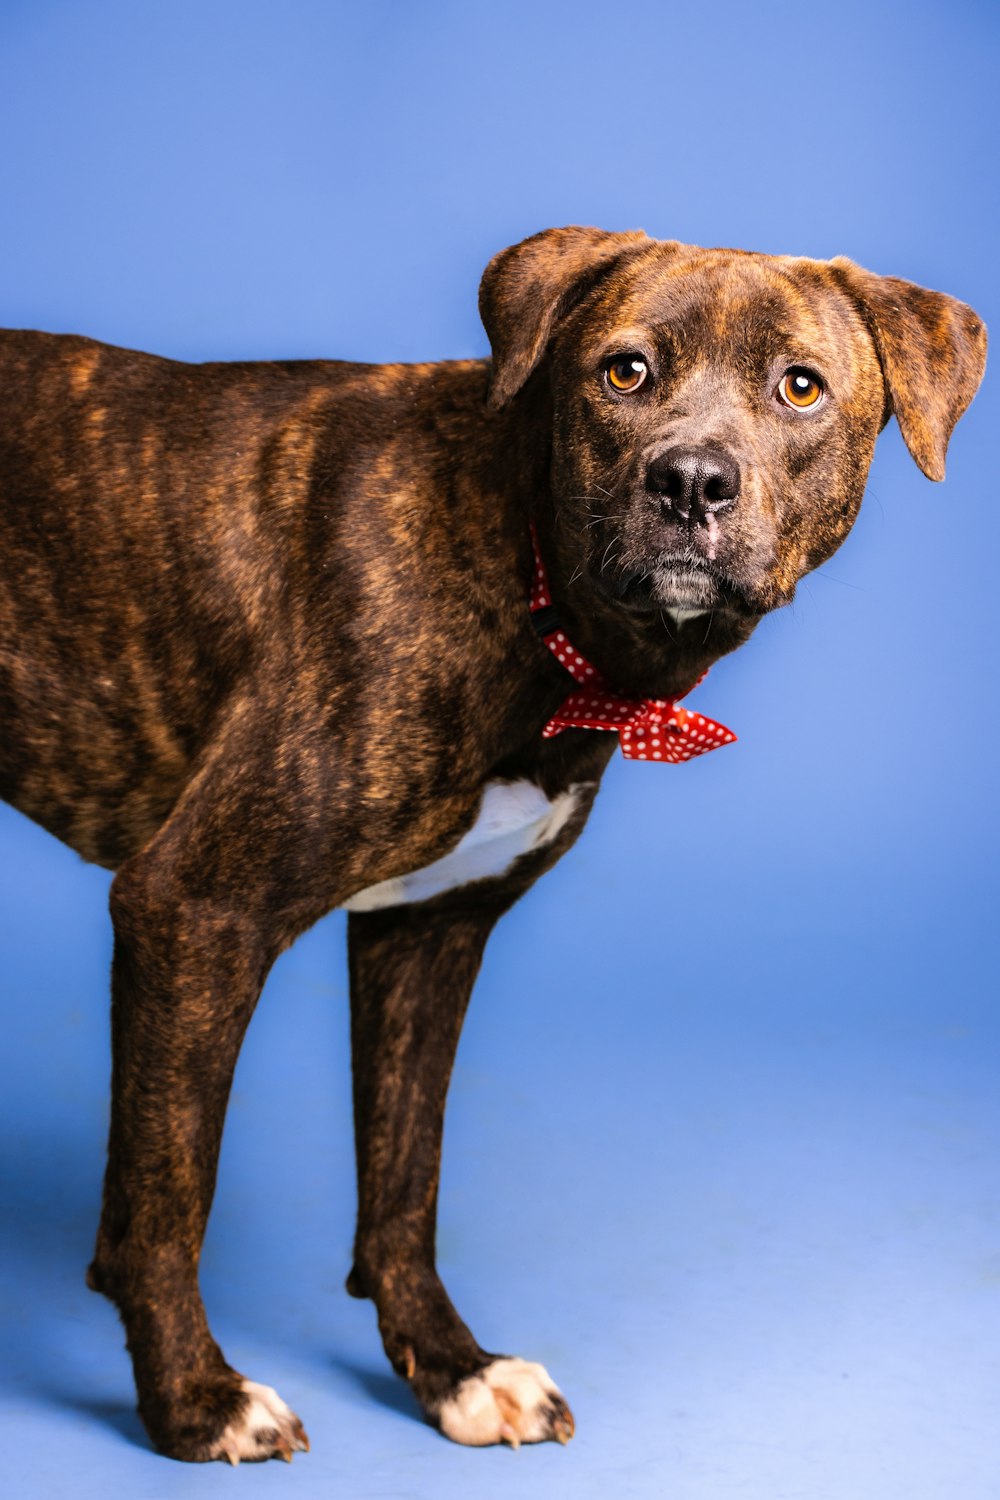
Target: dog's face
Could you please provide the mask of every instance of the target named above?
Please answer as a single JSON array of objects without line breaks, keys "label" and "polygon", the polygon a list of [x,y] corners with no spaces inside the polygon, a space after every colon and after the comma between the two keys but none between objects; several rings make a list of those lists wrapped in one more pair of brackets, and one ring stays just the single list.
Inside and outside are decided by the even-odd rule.
[{"label": "dog's face", "polygon": [[640,612],[728,610],[752,618],[791,600],[800,577],[831,555],[847,534],[858,511],[877,433],[894,410],[910,450],[929,477],[941,478],[948,435],[979,385],[985,356],[985,331],[975,314],[961,302],[896,279],[877,277],[844,260],[828,262],[715,250],[582,229],[551,230],[498,255],[484,275],[480,306],[494,349],[492,403],[506,406],[535,371],[548,378],[553,416],[551,475],[563,562],[627,608]]}]

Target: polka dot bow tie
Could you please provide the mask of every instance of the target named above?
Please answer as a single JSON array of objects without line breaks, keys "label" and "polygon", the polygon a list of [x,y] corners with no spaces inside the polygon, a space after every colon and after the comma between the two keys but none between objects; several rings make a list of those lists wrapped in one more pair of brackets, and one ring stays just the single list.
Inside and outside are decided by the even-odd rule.
[{"label": "polka dot bow tie", "polygon": [[735,741],[736,737],[729,729],[704,716],[681,707],[676,699],[632,699],[621,697],[608,687],[598,672],[570,643],[556,616],[534,526],[531,528],[535,565],[530,594],[530,608],[535,628],[547,647],[582,689],[569,695],[543,729],[543,737],[549,738],[570,727],[617,731],[625,758],[679,763]]}]

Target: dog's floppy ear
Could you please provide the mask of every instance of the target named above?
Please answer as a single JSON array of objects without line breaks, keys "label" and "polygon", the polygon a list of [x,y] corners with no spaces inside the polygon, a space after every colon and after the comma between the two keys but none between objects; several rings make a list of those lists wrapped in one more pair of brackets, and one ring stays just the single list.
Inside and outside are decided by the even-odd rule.
[{"label": "dog's floppy ear", "polygon": [[488,403],[497,410],[506,405],[525,383],[543,355],[556,320],[565,314],[626,251],[653,242],[642,232],[610,233],[587,227],[568,227],[543,231],[499,253],[489,262],[481,281],[479,301],[481,315],[494,355]]},{"label": "dog's floppy ear", "polygon": [[886,421],[893,412],[911,455],[929,479],[944,479],[946,450],[951,433],[974,396],[984,373],[987,340],[985,326],[969,306],[953,298],[900,279],[869,272],[840,256],[829,263],[843,289],[852,297],[868,324],[882,368],[887,394]]}]

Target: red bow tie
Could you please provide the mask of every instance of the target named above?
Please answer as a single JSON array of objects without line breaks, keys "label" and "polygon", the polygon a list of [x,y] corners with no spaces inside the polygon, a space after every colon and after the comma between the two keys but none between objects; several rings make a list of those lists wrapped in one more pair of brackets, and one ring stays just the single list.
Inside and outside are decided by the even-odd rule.
[{"label": "red bow tie", "polygon": [[594,666],[578,652],[558,625],[534,526],[531,530],[535,564],[530,595],[530,608],[538,634],[550,650],[583,690],[569,695],[543,729],[543,737],[551,737],[570,727],[617,731],[625,758],[678,763],[735,741],[736,737],[730,730],[708,718],[680,707],[676,699],[627,699],[611,691]]}]

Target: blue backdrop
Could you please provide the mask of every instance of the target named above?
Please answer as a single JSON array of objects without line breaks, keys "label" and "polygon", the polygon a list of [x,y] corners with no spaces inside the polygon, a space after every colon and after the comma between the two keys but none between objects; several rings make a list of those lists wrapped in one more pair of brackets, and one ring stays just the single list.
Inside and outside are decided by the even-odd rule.
[{"label": "blue backdrop", "polygon": [[[224,1488],[314,1496],[663,1497],[693,1500],[996,1499],[1000,1252],[996,883],[996,393],[989,381],[955,435],[944,486],[922,478],[892,427],[882,436],[861,518],[843,550],[699,690],[699,705],[738,731],[739,746],[675,769],[615,762],[582,843],[503,923],[491,945],[459,1056],[446,1142],[440,1245],[447,1284],[484,1345],[545,1360],[575,1408],[579,1435],[569,1449],[462,1451],[427,1428],[382,1359],[371,1308],[345,1298],[353,1204],[342,917],[330,917],[281,960],[267,988],[238,1071],[202,1279],[213,1324],[234,1365],[280,1388],[311,1429],[312,1455],[233,1474],[156,1458],[133,1415],[130,1376],[114,1314],[82,1285],[96,1223],[107,1107],[107,879],[9,810],[0,817],[0,969],[3,997],[0,1488],[5,1495],[216,1495]],[[983,0],[793,6],[556,3],[408,4],[243,0],[5,0],[0,10],[0,322],[86,334],[183,358],[314,356],[401,360],[483,355],[476,281],[493,251],[545,225],[578,222],[774,252],[837,255],[962,296],[990,321],[996,310],[997,12]]]}]

